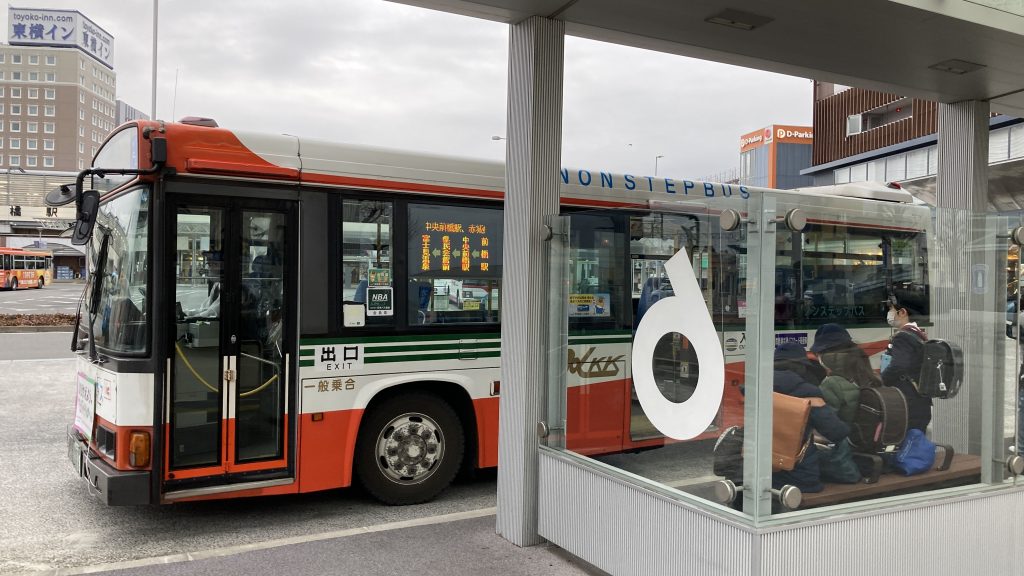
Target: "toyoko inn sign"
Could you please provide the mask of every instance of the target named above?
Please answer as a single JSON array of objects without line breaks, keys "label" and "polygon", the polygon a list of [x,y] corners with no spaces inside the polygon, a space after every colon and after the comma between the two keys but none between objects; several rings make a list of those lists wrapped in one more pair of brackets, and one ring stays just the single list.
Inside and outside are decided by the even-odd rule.
[{"label": "toyoko inn sign", "polygon": [[33,9],[8,7],[8,41],[10,45],[60,47],[74,47],[81,50],[109,68],[113,69],[113,37],[78,11],[68,10]]}]

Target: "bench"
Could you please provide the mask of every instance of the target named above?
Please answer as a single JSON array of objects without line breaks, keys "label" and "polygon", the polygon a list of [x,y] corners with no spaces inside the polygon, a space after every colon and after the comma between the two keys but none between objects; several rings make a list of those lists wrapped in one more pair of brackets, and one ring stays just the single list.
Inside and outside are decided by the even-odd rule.
[{"label": "bench", "polygon": [[826,483],[823,492],[803,494],[799,509],[832,505],[851,501],[918,491],[923,488],[934,489],[950,485],[965,484],[976,482],[980,480],[980,457],[966,454],[954,454],[950,459],[949,465],[944,469],[935,468],[919,475],[906,476],[896,473],[879,474],[877,481],[871,483],[861,482],[854,484],[838,484]]}]

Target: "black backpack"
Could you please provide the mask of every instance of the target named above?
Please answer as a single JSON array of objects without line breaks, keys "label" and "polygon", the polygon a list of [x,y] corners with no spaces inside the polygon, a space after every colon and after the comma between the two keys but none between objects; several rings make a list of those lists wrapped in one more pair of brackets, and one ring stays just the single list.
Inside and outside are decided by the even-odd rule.
[{"label": "black backpack", "polygon": [[940,339],[928,339],[923,345],[921,370],[917,380],[912,383],[920,396],[934,398],[953,398],[958,392],[963,382],[963,359],[960,347],[950,342]]},{"label": "black backpack", "polygon": [[859,452],[875,453],[884,451],[889,447],[897,447],[902,441],[906,433],[908,422],[908,415],[906,399],[901,391],[894,387],[884,386],[882,387],[861,387],[860,392],[859,404],[852,423],[849,438],[854,448]]}]

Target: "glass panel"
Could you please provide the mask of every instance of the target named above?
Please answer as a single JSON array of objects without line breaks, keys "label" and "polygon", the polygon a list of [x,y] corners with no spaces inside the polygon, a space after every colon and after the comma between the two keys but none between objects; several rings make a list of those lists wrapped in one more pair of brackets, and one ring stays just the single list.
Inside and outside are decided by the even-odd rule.
[{"label": "glass panel", "polygon": [[912,151],[907,154],[907,178],[916,178],[928,175],[928,152],[926,148]]},{"label": "glass panel", "polygon": [[[394,322],[393,272],[391,254],[392,203],[378,201],[345,199],[342,206],[342,286],[344,302],[363,304],[366,308],[365,321],[367,325],[388,325]],[[371,305],[367,304],[368,291],[378,299]]]},{"label": "glass panel", "polygon": [[1017,125],[1010,127],[1010,143],[1009,158],[1019,158],[1024,156],[1024,125]]},{"label": "glass panel", "polygon": [[860,163],[862,164],[857,164],[850,167],[850,182],[859,182],[867,180],[867,163]]},{"label": "glass panel", "polygon": [[285,290],[284,257],[287,252],[286,215],[281,213],[242,211],[241,271],[242,275],[238,336],[240,347],[236,410],[236,461],[279,458],[283,456],[283,403],[286,384],[283,377],[284,355],[282,349],[283,326],[286,297]]},{"label": "glass panel", "polygon": [[172,467],[177,468],[216,464],[220,462],[222,355],[220,344],[221,313],[220,304],[225,232],[225,213],[223,209],[204,207],[181,207],[176,216],[175,283],[176,335],[171,404],[171,448],[169,456]]},{"label": "glass panel", "polygon": [[906,178],[906,154],[898,154],[890,157],[886,159],[886,181],[900,181]]},{"label": "glass panel", "polygon": [[410,325],[485,323],[496,324],[500,318],[500,303],[503,217],[501,209],[445,205],[410,204],[408,208],[408,259],[409,275],[407,319]]},{"label": "glass panel", "polygon": [[1009,152],[1010,144],[1009,140],[1010,136],[1010,128],[1003,128],[990,131],[989,136],[989,163],[999,162],[1005,160],[1009,157]]},{"label": "glass panel", "polygon": [[[94,275],[93,282],[102,282],[93,329],[96,345],[106,350],[127,353],[140,353],[146,350],[148,324],[146,315],[147,305],[148,236],[149,192],[147,188],[137,188],[101,205],[90,249],[90,258],[97,259],[106,244],[106,258],[102,265],[102,274]],[[88,326],[88,315],[83,315],[83,322]]]}]

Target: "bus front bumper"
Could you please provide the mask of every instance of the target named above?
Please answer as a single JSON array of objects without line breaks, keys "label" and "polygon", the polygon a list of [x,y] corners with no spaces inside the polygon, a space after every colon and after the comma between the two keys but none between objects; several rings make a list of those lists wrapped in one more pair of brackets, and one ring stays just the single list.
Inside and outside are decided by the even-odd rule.
[{"label": "bus front bumper", "polygon": [[116,470],[90,451],[87,443],[78,437],[76,432],[68,431],[68,455],[74,468],[80,476],[86,480],[90,493],[108,505],[141,505],[150,503],[150,471],[134,471],[128,472]]}]

